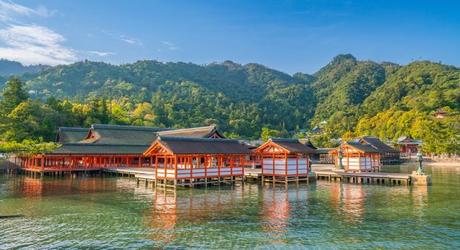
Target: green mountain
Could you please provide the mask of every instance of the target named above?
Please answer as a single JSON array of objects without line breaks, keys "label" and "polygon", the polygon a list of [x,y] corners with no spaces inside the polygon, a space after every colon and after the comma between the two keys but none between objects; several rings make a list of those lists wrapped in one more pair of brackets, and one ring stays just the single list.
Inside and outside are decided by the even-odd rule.
[{"label": "green mountain", "polygon": [[[337,56],[328,64],[313,74],[298,73],[291,75],[254,63],[243,65],[228,61],[206,65],[178,62],[139,61],[131,64],[116,65],[100,62],[86,61],[46,68],[38,72],[20,74],[20,79],[25,82],[25,89],[33,99],[44,100],[67,112],[68,118],[56,125],[86,125],[92,122],[100,122],[175,127],[196,126],[215,123],[228,132],[228,136],[258,138],[263,128],[276,136],[289,136],[316,126],[323,127],[323,133],[311,136],[319,145],[331,146],[330,139],[345,136],[372,134],[391,141],[402,135],[411,135],[418,138],[429,138],[419,130],[425,126],[439,126],[444,133],[457,134],[459,127],[450,120],[458,118],[460,98],[460,68],[422,61],[403,66],[386,62],[359,61],[350,54]],[[444,110],[450,115],[444,120],[435,120],[433,114],[438,109]],[[53,98],[68,99],[65,105]],[[397,113],[398,117],[388,117]]]},{"label": "green mountain", "polygon": [[7,76],[16,75],[27,73],[35,73],[39,72],[44,69],[49,68],[49,66],[43,65],[35,65],[25,66],[18,62],[8,60],[4,59],[0,59],[0,76],[9,77]]},{"label": "green mountain", "polygon": [[256,100],[265,95],[268,88],[286,87],[294,83],[295,79],[290,75],[256,64],[241,65],[228,61],[218,64],[213,64],[202,66],[190,63],[164,63],[156,61],[139,61],[132,64],[126,64],[118,66],[100,62],[83,61],[69,65],[62,65],[51,68],[40,73],[26,76],[28,89],[33,90],[37,96],[78,97],[85,98],[88,94],[118,97],[123,96],[131,96],[144,91],[148,96],[137,96],[139,101],[147,101],[157,89],[168,81],[178,82],[191,81],[208,90],[216,93],[221,92],[234,99],[249,100]]}]

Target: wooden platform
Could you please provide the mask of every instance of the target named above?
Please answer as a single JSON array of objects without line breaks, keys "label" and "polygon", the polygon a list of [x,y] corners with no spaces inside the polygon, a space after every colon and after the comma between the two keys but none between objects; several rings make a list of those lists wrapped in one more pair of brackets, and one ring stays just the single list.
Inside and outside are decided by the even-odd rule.
[{"label": "wooden platform", "polygon": [[[355,173],[339,171],[332,168],[328,165],[314,166],[312,174],[315,180],[340,181],[348,183],[367,184],[396,185],[412,185],[416,184],[421,185],[422,182],[410,174],[396,173],[369,172],[363,173]],[[154,168],[124,167],[118,168],[110,168],[76,169],[62,170],[48,169],[44,170],[38,169],[22,169],[23,172],[36,176],[41,176],[45,175],[54,176],[62,176],[71,173],[97,174],[102,173],[131,177],[136,178],[138,182],[145,182],[147,186],[148,184],[156,185],[173,186],[173,184],[168,184],[162,181],[157,181],[155,177],[155,172]],[[231,183],[237,180],[246,181],[258,181],[262,179],[262,174],[261,169],[244,168],[244,178],[219,178],[197,179],[187,182],[176,182],[176,186],[210,185],[220,183]],[[286,182],[286,179],[264,178],[266,182]],[[288,182],[297,180],[288,178]],[[431,185],[429,181],[427,185]]]},{"label": "wooden platform", "polygon": [[[168,188],[174,188],[178,186],[186,186],[190,187],[204,185],[212,185],[227,184],[232,183],[236,181],[243,181],[244,178],[238,177],[234,177],[230,176],[217,178],[196,178],[184,180],[166,180],[161,178],[157,179],[155,176],[155,169],[151,168],[111,168],[109,169],[103,169],[103,172],[113,174],[124,176],[133,177],[137,180],[137,183],[144,182],[146,186],[150,185]],[[249,175],[254,174],[253,172],[249,172]]]},{"label": "wooden platform", "polygon": [[244,180],[257,180],[261,179],[262,173],[262,169],[258,168],[258,169],[249,168],[245,168],[244,173]]},{"label": "wooden platform", "polygon": [[353,173],[337,171],[329,170],[324,170],[320,171],[314,171],[317,180],[340,181],[348,183],[370,184],[397,185],[412,185],[412,179],[410,174],[396,173],[369,172],[361,173]]}]

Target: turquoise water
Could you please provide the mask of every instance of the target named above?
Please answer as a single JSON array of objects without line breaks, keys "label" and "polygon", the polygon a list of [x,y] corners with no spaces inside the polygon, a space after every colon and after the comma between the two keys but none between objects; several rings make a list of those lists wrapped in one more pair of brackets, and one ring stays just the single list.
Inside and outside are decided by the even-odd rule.
[{"label": "turquoise water", "polygon": [[[427,187],[387,186],[347,184],[320,181],[315,184],[290,185],[287,189],[283,186],[273,187],[254,184],[179,190],[175,193],[138,185],[133,179],[110,177],[89,177],[73,179],[46,179],[42,180],[19,176],[14,177],[0,176],[0,215],[20,214],[24,217],[0,219],[0,249],[9,248],[104,248],[214,248],[348,248],[408,248],[451,249],[460,248],[460,167],[427,168],[428,172],[433,174],[433,186]],[[410,172],[413,166],[386,167],[386,171],[399,172]]]}]

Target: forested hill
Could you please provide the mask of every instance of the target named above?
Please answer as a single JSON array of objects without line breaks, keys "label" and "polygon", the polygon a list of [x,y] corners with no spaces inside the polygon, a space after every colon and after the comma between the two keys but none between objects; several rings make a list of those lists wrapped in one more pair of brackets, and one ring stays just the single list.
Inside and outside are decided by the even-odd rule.
[{"label": "forested hill", "polygon": [[23,74],[26,73],[35,73],[40,72],[40,71],[50,67],[51,66],[43,65],[35,65],[25,66],[18,62],[8,60],[4,59],[0,59],[0,81],[2,76],[5,77],[13,75]]},{"label": "forested hill", "polygon": [[[261,136],[301,136],[315,126],[321,126],[322,132],[311,137],[321,145],[332,145],[330,139],[368,134],[375,135],[391,141],[404,134],[423,139],[436,138],[437,142],[430,150],[434,152],[450,152],[458,149],[459,112],[460,108],[460,68],[424,61],[415,62],[402,66],[392,63],[378,63],[370,61],[359,61],[351,55],[338,55],[328,64],[313,74],[298,73],[291,75],[257,64],[242,65],[229,61],[205,65],[177,62],[139,61],[131,64],[115,65],[99,62],[86,61],[46,68],[39,72],[19,75],[32,99],[44,101],[53,96],[61,100],[50,99],[55,106],[60,106],[65,98],[68,112],[77,117],[59,120],[56,125],[81,126],[94,122],[176,127],[198,126],[216,122],[226,132],[227,136],[257,138]],[[433,118],[436,110],[442,110],[449,115],[442,119]],[[446,135],[452,135],[457,141],[453,141]]]},{"label": "forested hill", "polygon": [[228,61],[222,63],[203,66],[190,63],[164,63],[156,61],[139,61],[134,63],[117,66],[99,62],[84,61],[69,65],[64,65],[51,68],[38,74],[31,74],[26,76],[28,89],[36,91],[38,96],[54,95],[60,97],[71,97],[84,98],[88,95],[100,95],[116,97],[125,96],[135,97],[135,101],[150,101],[153,92],[169,82],[189,82],[194,83],[207,90],[216,93],[220,92],[231,98],[241,100],[257,100],[266,95],[268,90],[287,87],[296,83],[296,79],[290,75],[256,64],[241,65]]}]

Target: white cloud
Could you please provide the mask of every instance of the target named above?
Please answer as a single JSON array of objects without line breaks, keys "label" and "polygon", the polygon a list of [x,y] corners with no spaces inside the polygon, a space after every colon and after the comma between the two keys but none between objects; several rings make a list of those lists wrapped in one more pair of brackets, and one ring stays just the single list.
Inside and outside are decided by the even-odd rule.
[{"label": "white cloud", "polygon": [[102,57],[113,55],[115,55],[115,53],[113,52],[96,51],[86,51],[90,54]]},{"label": "white cloud", "polygon": [[140,40],[133,38],[127,37],[123,35],[121,35],[120,38],[120,40],[125,42],[129,44],[138,45],[142,45],[142,42]]},{"label": "white cloud", "polygon": [[176,50],[180,48],[178,47],[173,43],[168,41],[167,41],[162,41],[161,43],[169,50]]},{"label": "white cloud", "polygon": [[130,37],[126,35],[115,32],[110,31],[102,29],[100,32],[110,37],[110,38],[119,40],[131,45],[136,45],[140,46],[144,44],[142,42],[141,40],[136,38]]},{"label": "white cloud", "polygon": [[0,40],[3,44],[0,48],[0,58],[18,61],[24,64],[44,64],[53,65],[70,63],[78,59],[77,58],[75,51],[62,45],[65,40],[63,36],[43,26],[33,25],[10,25],[4,29],[0,29]]},{"label": "white cloud", "polygon": [[57,10],[49,10],[44,6],[39,6],[38,8],[34,9],[21,5],[15,3],[10,1],[6,1],[0,0],[0,20],[6,22],[15,21],[15,17],[18,16],[32,16],[49,17],[55,14]]}]

